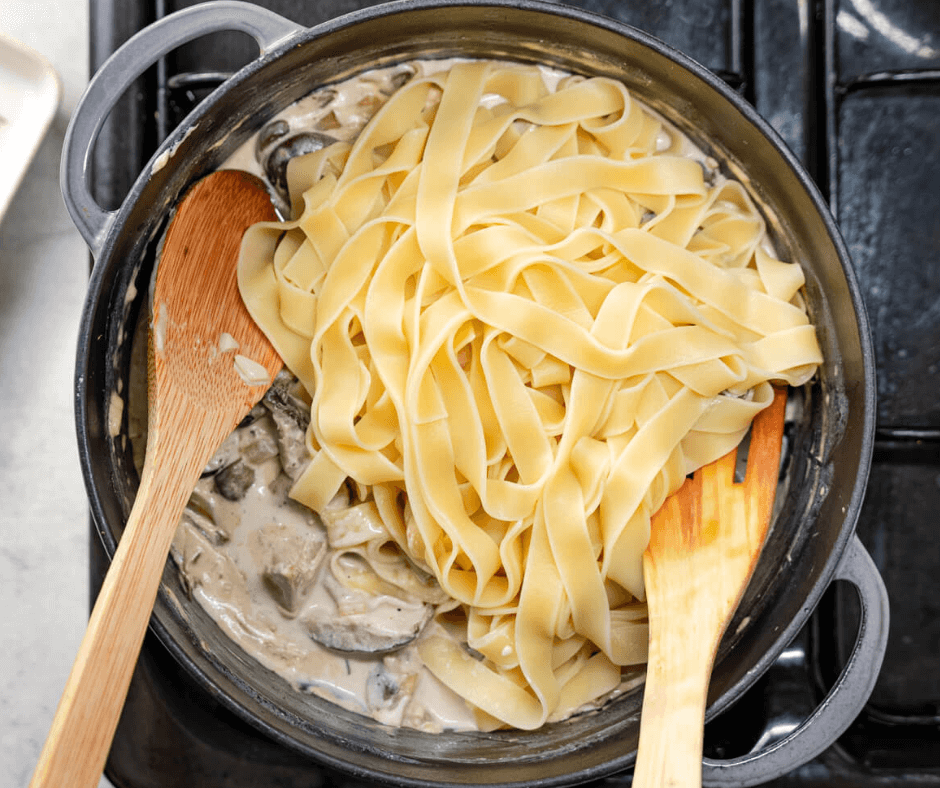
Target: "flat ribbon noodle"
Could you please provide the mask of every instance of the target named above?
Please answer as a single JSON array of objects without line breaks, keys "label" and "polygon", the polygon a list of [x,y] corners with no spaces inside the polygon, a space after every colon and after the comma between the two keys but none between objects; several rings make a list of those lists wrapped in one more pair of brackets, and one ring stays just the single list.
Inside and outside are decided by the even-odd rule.
[{"label": "flat ribbon noodle", "polygon": [[822,357],[798,292],[804,281],[800,266],[777,261],[766,249],[764,221],[741,185],[721,178],[709,186],[696,159],[656,150],[662,122],[632,99],[624,86],[609,79],[568,77],[551,90],[535,67],[478,61],[410,81],[379,110],[352,146],[340,143],[290,162],[288,174],[295,218],[253,226],[245,236],[239,267],[239,285],[251,313],[312,396],[312,415],[307,440],[313,460],[290,494],[315,510],[322,510],[347,478],[372,493],[389,535],[415,565],[429,570],[462,611],[466,638],[479,659],[445,636],[423,638],[418,649],[429,670],[477,709],[483,725],[532,729],[594,700],[618,686],[623,667],[644,663],[647,636],[641,556],[648,540],[650,516],[690,473],[736,446],[756,413],[770,402],[770,380],[800,385],[811,377]]}]

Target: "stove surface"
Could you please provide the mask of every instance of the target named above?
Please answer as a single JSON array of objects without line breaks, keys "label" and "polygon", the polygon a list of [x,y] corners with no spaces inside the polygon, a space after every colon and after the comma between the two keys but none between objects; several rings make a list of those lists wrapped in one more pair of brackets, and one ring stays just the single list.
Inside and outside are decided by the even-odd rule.
[{"label": "stove surface", "polygon": [[[619,19],[660,37],[719,74],[772,124],[805,165],[828,200],[852,255],[871,321],[878,369],[878,427],[873,470],[857,531],[885,580],[891,601],[891,634],[883,667],[866,710],[836,744],[818,758],[771,784],[775,786],[940,786],[940,556],[935,517],[940,508],[940,119],[940,0],[674,0],[662,4],[585,0],[573,4]],[[284,786],[366,785],[324,768],[264,737],[209,696],[179,667],[153,635],[148,635],[105,772],[117,788]],[[828,592],[809,623],[766,675],[734,706],[706,726],[706,754],[716,758],[740,755],[786,736],[816,707],[836,679],[857,633],[857,601],[838,583]],[[257,55],[255,44],[241,34],[218,34],[179,49],[148,72],[123,99],[102,132],[95,154],[95,195],[101,205],[116,207],[160,141],[218,81]],[[192,2],[180,0],[129,3],[122,0],[91,0],[92,70],[137,29]],[[351,0],[264,0],[258,3],[307,26],[373,3]],[[95,594],[107,562],[92,527],[92,587]],[[596,783],[614,788],[631,784],[629,773]]]}]

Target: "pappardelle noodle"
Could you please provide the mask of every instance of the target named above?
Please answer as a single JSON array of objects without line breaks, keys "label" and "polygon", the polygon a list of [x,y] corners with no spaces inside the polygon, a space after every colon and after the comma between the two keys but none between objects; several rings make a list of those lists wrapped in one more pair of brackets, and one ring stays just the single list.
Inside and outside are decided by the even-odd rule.
[{"label": "pappardelle noodle", "polygon": [[645,663],[648,637],[642,569],[651,515],[692,471],[731,450],[772,396],[770,380],[800,386],[812,376],[822,357],[800,294],[804,279],[800,266],[775,259],[767,243],[765,223],[741,183],[707,174],[700,162],[656,145],[664,123],[611,78],[566,77],[550,89],[535,66],[472,60],[406,83],[382,106],[353,143],[339,142],[291,161],[288,172],[293,219],[256,225],[245,235],[238,278],[246,305],[313,400],[306,441],[312,458],[289,495],[319,513],[346,483],[376,505],[391,542],[456,600],[438,621],[460,637],[427,636],[417,643],[421,659],[435,676],[477,709],[481,727],[536,728],[612,691],[621,681],[622,667]]}]

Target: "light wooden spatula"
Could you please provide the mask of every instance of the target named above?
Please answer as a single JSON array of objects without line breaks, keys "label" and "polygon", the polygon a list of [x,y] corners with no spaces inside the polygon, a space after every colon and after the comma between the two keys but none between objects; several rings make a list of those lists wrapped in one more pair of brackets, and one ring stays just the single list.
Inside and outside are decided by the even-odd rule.
[{"label": "light wooden spatula", "polygon": [[[207,176],[188,191],[169,226],[156,274],[148,376],[149,415],[146,460],[137,497],[100,592],[32,780],[31,788],[97,786],[148,624],[176,526],[201,471],[223,441],[265,393],[266,385],[237,370],[234,357],[240,354],[242,367],[272,381],[282,365],[281,359],[249,315],[238,293],[236,265],[242,234],[254,222],[276,218],[272,204],[260,180],[244,173],[226,170]],[[239,344],[237,350],[220,351],[220,338],[225,332]]]},{"label": "light wooden spatula", "polygon": [[772,404],[755,418],[752,428],[744,482],[734,483],[737,449],[698,471],[666,502],[652,519],[650,543],[643,557],[650,627],[649,654],[637,760],[633,780],[634,788],[697,788],[701,786],[704,716],[709,682],[717,647],[748,583],[762,547],[770,520],[777,486],[786,397],[786,389],[777,389]]}]

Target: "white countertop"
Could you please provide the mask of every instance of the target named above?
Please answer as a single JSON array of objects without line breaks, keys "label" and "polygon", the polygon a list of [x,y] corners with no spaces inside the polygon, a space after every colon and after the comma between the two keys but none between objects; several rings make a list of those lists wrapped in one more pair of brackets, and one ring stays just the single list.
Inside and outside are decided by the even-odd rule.
[{"label": "white countertop", "polygon": [[88,509],[78,461],[72,406],[74,352],[89,263],[88,250],[67,215],[58,186],[59,158],[67,122],[88,80],[88,9],[86,0],[0,0],[0,32],[34,49],[50,61],[62,82],[61,103],[49,130],[0,224],[0,410],[3,420],[3,437],[0,443],[0,510],[3,521],[0,563],[0,785],[24,786],[28,783],[82,635],[88,614]]}]

